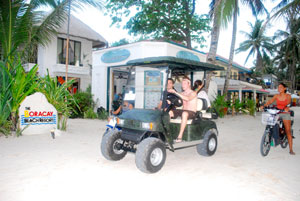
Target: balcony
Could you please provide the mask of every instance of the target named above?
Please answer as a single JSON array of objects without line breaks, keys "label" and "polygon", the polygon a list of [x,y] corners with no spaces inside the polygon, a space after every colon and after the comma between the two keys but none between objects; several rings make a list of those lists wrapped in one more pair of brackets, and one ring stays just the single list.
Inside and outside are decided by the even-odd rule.
[{"label": "balcony", "polygon": [[[84,75],[90,75],[90,68],[87,66],[80,66],[68,65],[68,73]],[[65,73],[66,71],[66,65],[64,64],[56,64],[54,65],[53,66],[53,71],[51,72],[56,73]]]}]

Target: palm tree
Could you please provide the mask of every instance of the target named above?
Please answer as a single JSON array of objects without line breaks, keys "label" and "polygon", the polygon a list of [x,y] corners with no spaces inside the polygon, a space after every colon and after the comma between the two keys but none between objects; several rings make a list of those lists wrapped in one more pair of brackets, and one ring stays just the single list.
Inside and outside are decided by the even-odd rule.
[{"label": "palm tree", "polygon": [[[30,57],[30,53],[38,44],[47,45],[51,38],[66,19],[70,0],[32,0],[28,2],[27,0],[2,0],[0,4],[0,45],[2,49],[3,58],[7,59],[7,67],[10,69],[16,55],[18,53],[22,59],[27,59]],[[104,5],[100,1],[94,0],[72,0],[72,9],[81,8],[83,4],[88,4],[100,8]],[[48,6],[52,9],[49,13],[39,10],[37,10],[43,6]]]},{"label": "palm tree", "polygon": [[[225,22],[229,22],[233,17],[233,24],[232,39],[231,43],[229,59],[229,63],[227,68],[225,80],[223,94],[227,94],[229,82],[234,55],[235,44],[236,38],[237,24],[237,20],[239,9],[239,0],[226,0],[228,1],[223,1],[223,8],[224,6],[223,12],[225,13],[224,18]],[[241,0],[241,2],[247,5],[251,8],[253,14],[256,16],[261,13],[266,12],[267,12],[261,0],[251,1],[253,0]]]},{"label": "palm tree", "polygon": [[[237,21],[238,7],[239,0],[212,0],[210,6],[210,13],[212,17],[213,21],[213,28],[211,36],[211,41],[209,53],[207,58],[208,62],[212,62],[215,63],[215,59],[217,50],[220,27],[222,26],[226,28],[228,23],[231,21],[232,17],[234,17],[233,28],[233,35],[231,47],[231,52],[229,61],[229,65],[227,69],[226,78],[224,86],[224,93],[227,93],[229,78],[230,73],[233,60],[233,55],[235,43],[237,25]],[[253,15],[257,16],[256,15],[267,11],[262,3],[263,0],[251,1],[253,0],[241,0],[241,2],[247,5],[251,8]],[[209,79],[206,86],[206,90],[209,86]]]},{"label": "palm tree", "polygon": [[264,35],[264,30],[261,30],[263,22],[262,20],[256,20],[255,24],[254,25],[249,22],[248,23],[251,28],[251,29],[250,33],[243,31],[240,32],[245,35],[246,40],[240,44],[239,48],[237,50],[236,48],[236,53],[244,52],[249,50],[250,49],[249,53],[245,61],[245,63],[247,62],[249,57],[256,54],[256,71],[261,72],[263,71],[263,56],[268,54],[266,53],[272,54],[273,45],[272,41],[273,42],[271,38]]},{"label": "palm tree", "polygon": [[[218,42],[220,31],[220,21],[221,17],[218,15],[221,14],[220,9],[221,8],[220,6],[221,0],[212,0],[210,4],[210,9],[209,13],[210,17],[213,21],[213,26],[211,34],[211,38],[210,47],[207,57],[207,62],[209,62],[213,64],[216,64],[216,54],[218,46]],[[213,74],[212,72],[209,72],[207,75],[205,86],[205,90],[208,94],[208,90],[210,83],[211,78]]]},{"label": "palm tree", "polygon": [[278,53],[281,57],[277,57],[275,58],[279,58],[279,64],[282,66],[286,66],[287,68],[288,75],[288,79],[291,83],[290,87],[291,87],[292,91],[296,88],[295,83],[296,85],[296,75],[297,65],[299,69],[300,63],[300,16],[299,11],[300,10],[295,7],[287,11],[285,11],[287,22],[287,29],[285,30],[278,30],[275,34],[276,38],[280,40],[281,41],[274,46],[278,48]]}]

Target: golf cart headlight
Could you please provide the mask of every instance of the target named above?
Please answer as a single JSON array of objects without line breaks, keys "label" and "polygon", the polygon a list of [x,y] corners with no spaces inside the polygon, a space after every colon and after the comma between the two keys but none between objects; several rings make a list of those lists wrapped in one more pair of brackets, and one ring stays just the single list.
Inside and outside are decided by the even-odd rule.
[{"label": "golf cart headlight", "polygon": [[117,124],[120,125],[124,125],[124,119],[117,118]]},{"label": "golf cart headlight", "polygon": [[142,128],[145,129],[152,130],[153,128],[153,123],[148,123],[142,122]]}]

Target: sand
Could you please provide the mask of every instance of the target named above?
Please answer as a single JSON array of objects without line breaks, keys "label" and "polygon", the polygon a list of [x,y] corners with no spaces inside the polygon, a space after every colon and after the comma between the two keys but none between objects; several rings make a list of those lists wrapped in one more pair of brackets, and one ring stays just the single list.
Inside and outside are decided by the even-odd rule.
[{"label": "sand", "polygon": [[100,145],[106,122],[98,120],[70,119],[68,131],[53,139],[50,134],[15,137],[0,137],[0,201],[59,201],[140,200],[247,200],[251,201],[262,200],[267,201],[300,200],[300,134],[300,108],[294,108],[296,114],[294,127],[294,149],[296,156],[288,155],[289,150],[280,147],[272,148],[268,156],[262,158],[259,148],[264,128],[261,122],[259,113],[255,118],[246,115],[230,116],[216,120],[219,132],[217,153],[211,157],[204,157],[199,155],[194,147],[173,152],[167,151],[167,159],[163,168],[157,174],[146,174],[139,171],[135,165],[135,154],[128,154],[123,160],[116,162],[108,161],[101,156]]}]

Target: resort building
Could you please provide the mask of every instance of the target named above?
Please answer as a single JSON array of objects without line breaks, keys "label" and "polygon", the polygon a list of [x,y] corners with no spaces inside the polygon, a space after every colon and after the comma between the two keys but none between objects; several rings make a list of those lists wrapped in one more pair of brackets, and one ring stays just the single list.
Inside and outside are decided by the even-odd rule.
[{"label": "resort building", "polygon": [[[70,19],[69,38],[69,50],[68,75],[68,79],[74,79],[76,80],[72,88],[72,92],[75,93],[79,90],[84,90],[91,84],[92,72],[92,53],[93,49],[98,48],[102,48],[107,46],[107,41],[103,37],[77,18],[71,15]],[[52,39],[50,43],[46,46],[38,45],[36,57],[32,62],[34,63],[27,63],[25,66],[25,70],[29,70],[31,68],[36,64],[38,64],[39,68],[38,72],[40,76],[45,76],[48,70],[51,77],[58,77],[58,82],[62,83],[65,81],[66,71],[66,56],[67,22],[56,31],[58,32],[57,36]]]}]

